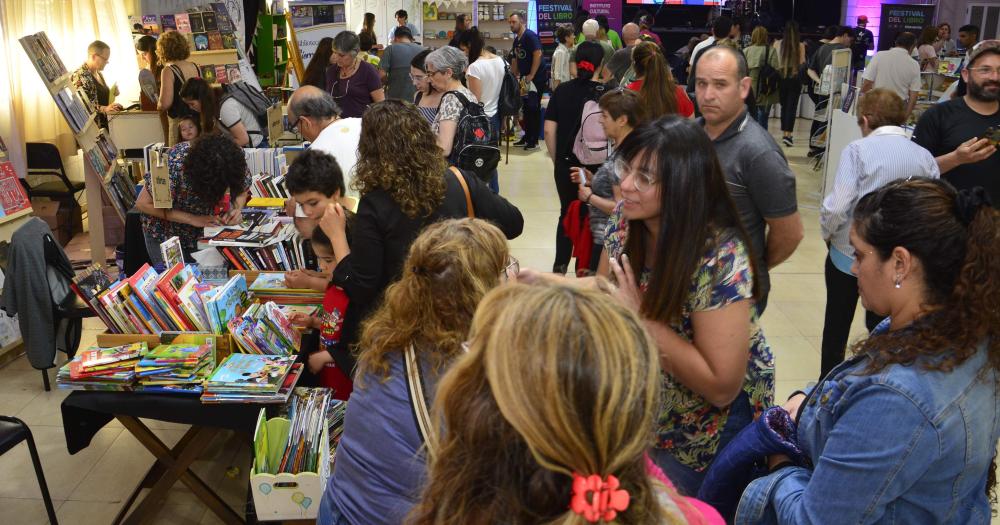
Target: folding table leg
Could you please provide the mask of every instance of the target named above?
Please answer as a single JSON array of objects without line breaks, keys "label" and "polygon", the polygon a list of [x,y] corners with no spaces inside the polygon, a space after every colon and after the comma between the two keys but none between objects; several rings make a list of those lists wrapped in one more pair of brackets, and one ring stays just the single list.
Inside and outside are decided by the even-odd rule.
[{"label": "folding table leg", "polygon": [[[144,477],[126,500],[112,523],[118,525],[123,521],[142,490],[152,488],[162,477],[167,470],[165,464],[160,461],[155,461],[151,466]],[[175,458],[178,457],[176,451],[183,450],[198,432],[198,427],[191,427],[175,445],[171,452],[171,456]]]},{"label": "folding table leg", "polygon": [[206,484],[190,470],[190,466],[201,454],[220,430],[209,427],[193,427],[188,432],[195,432],[182,448],[169,449],[149,428],[136,418],[128,416],[116,416],[119,421],[166,467],[166,471],[154,485],[150,492],[125,521],[127,525],[143,523],[151,517],[151,512],[166,496],[168,490],[179,479],[215,513],[225,524],[243,524],[244,520],[235,512]]}]

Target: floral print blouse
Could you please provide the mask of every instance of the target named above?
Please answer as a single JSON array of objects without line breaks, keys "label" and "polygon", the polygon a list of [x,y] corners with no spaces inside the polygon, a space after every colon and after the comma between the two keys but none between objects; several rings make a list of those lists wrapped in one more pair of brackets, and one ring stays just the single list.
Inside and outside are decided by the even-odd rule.
[{"label": "floral print blouse", "polygon": [[[707,468],[716,454],[721,434],[729,414],[729,408],[717,408],[667,374],[663,374],[663,399],[658,418],[658,437],[657,448],[668,450],[679,462],[697,471]],[[672,324],[671,328],[687,341],[694,340],[691,313],[718,309],[740,300],[752,298],[752,276],[749,255],[745,245],[731,229],[718,232],[713,245],[704,256],[701,265],[692,277],[691,290],[679,324]],[[757,323],[756,308],[751,308],[749,351],[750,356],[742,389],[747,393],[755,419],[766,408],[772,405],[774,393],[774,358]],[[623,215],[620,203],[609,217],[605,240],[605,249],[610,257],[619,257],[624,251],[628,234],[628,222]],[[650,269],[644,269],[639,279],[639,286],[644,293],[647,288],[650,276]]]},{"label": "floral print blouse", "polygon": [[[103,82],[103,76],[99,81],[95,74],[84,64],[72,73],[71,78],[72,85],[77,89],[84,92],[95,109],[99,106],[108,104],[110,91],[108,86]],[[108,124],[107,115],[98,111],[97,113],[98,125],[103,128],[107,128]]]},{"label": "floral print blouse", "polygon": [[[181,142],[171,148],[167,154],[167,164],[174,209],[197,215],[215,215],[217,203],[207,203],[193,191],[189,179],[184,172],[183,164],[190,148],[190,142]],[[142,213],[142,224],[144,233],[161,243],[173,236],[178,236],[186,253],[196,250],[198,239],[203,236],[203,229],[192,225],[167,220]],[[151,175],[147,172],[144,176],[146,188],[152,188]],[[249,170],[244,185],[244,189],[250,186]]]}]

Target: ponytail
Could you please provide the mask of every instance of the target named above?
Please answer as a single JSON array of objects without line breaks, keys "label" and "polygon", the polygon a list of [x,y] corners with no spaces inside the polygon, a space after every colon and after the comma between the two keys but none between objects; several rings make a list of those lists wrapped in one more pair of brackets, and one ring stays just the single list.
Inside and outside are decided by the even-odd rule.
[{"label": "ponytail", "polygon": [[636,74],[643,77],[643,82],[639,92],[645,103],[651,119],[656,119],[665,115],[678,113],[678,105],[676,95],[676,84],[667,66],[665,58],[657,45],[649,42],[644,42],[637,45],[633,52]]}]

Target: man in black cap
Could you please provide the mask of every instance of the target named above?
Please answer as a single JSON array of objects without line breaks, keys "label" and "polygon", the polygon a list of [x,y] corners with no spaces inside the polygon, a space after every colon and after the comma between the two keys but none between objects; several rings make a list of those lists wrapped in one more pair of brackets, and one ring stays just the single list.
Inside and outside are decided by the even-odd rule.
[{"label": "man in black cap", "polygon": [[857,26],[854,30],[852,49],[852,71],[864,70],[867,52],[874,49],[874,37],[872,32],[866,28],[868,23],[868,19],[866,15],[861,15],[857,17]]}]

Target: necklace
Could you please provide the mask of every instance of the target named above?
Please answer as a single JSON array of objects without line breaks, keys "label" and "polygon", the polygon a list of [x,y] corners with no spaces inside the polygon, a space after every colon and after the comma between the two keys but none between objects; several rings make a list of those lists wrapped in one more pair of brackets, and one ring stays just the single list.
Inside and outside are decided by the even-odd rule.
[{"label": "necklace", "polygon": [[360,62],[360,58],[355,58],[354,62],[351,65],[350,69],[342,68],[340,72],[340,78],[345,79],[351,77],[357,70]]}]

